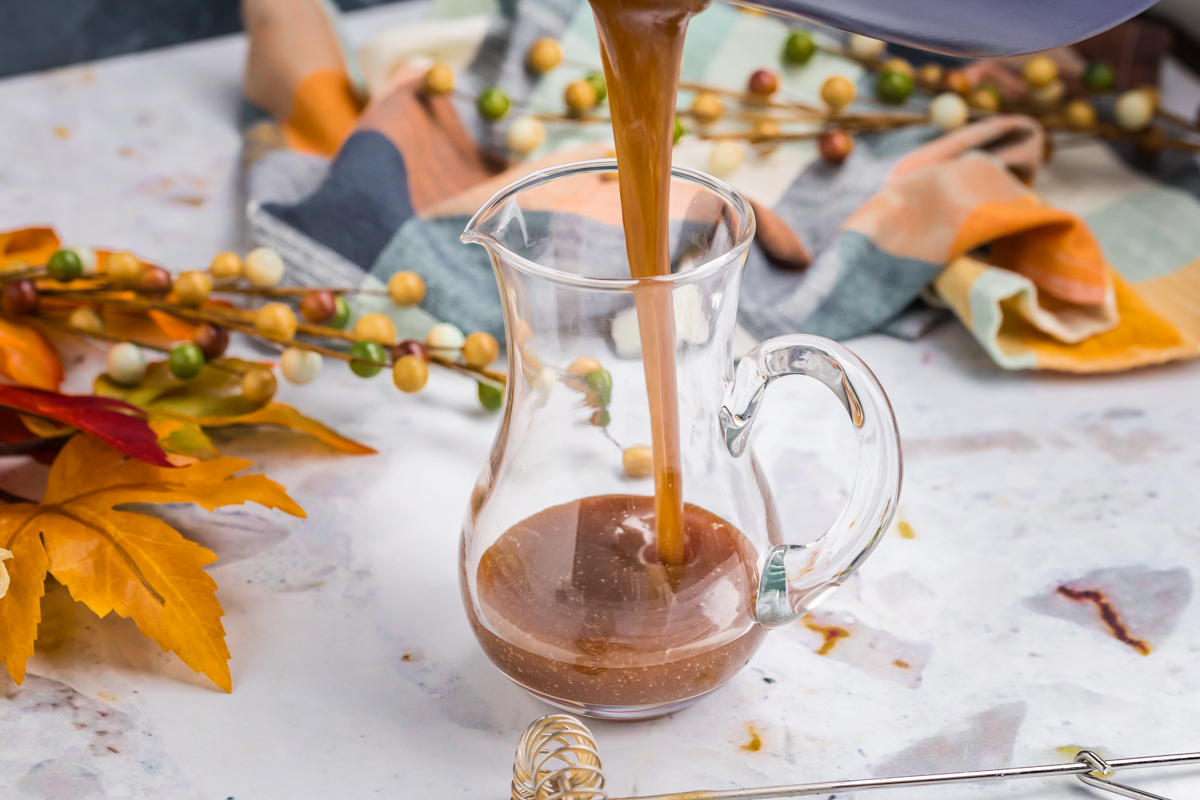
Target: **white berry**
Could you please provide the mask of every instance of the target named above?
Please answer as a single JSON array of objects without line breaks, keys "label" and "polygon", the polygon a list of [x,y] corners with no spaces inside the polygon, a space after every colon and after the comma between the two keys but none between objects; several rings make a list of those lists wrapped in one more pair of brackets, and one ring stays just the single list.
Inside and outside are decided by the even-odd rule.
[{"label": "white berry", "polygon": [[863,59],[876,59],[882,56],[886,50],[886,43],[880,40],[858,34],[851,34],[848,39],[848,46],[851,53],[856,56]]},{"label": "white berry", "polygon": [[709,172],[719,178],[725,178],[735,173],[745,160],[745,148],[740,142],[729,140],[724,140],[716,142],[710,153],[708,163]]},{"label": "white berry", "polygon": [[425,344],[432,349],[442,350],[449,349],[458,349],[462,347],[465,341],[465,336],[459,328],[450,323],[439,323],[432,326],[426,335]]},{"label": "white berry", "polygon": [[283,353],[280,360],[280,368],[285,379],[294,384],[301,385],[309,383],[319,375],[322,367],[322,359],[321,355],[313,351],[295,347],[289,347]]},{"label": "white berry", "polygon": [[284,273],[284,265],[280,256],[272,248],[260,247],[249,252],[245,257],[243,274],[253,285],[263,288],[275,286],[281,281]]},{"label": "white berry", "polygon": [[74,245],[67,248],[75,253],[80,260],[83,274],[88,275],[96,273],[97,267],[97,257],[95,252],[92,248],[82,245]]},{"label": "white berry", "polygon": [[1154,99],[1149,92],[1142,90],[1133,90],[1122,93],[1116,102],[1115,113],[1117,124],[1124,130],[1134,132],[1145,129],[1152,121],[1155,111]]},{"label": "white berry", "polygon": [[545,128],[542,122],[531,116],[523,116],[513,121],[506,133],[506,140],[509,148],[517,155],[527,155],[537,149],[545,139]]},{"label": "white berry", "polygon": [[146,364],[145,359],[139,347],[129,342],[115,344],[109,351],[106,360],[106,367],[109,378],[115,383],[122,386],[134,386],[141,382],[146,372]]},{"label": "white berry", "polygon": [[946,92],[936,96],[932,101],[929,108],[930,120],[935,126],[944,131],[954,130],[965,124],[969,117],[969,109],[965,100],[958,93]]}]

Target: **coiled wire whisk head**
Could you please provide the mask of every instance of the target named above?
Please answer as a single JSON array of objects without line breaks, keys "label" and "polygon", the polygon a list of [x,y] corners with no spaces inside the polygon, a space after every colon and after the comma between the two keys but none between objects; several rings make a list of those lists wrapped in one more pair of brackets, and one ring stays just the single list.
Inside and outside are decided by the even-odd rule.
[{"label": "coiled wire whisk head", "polygon": [[537,720],[528,727],[518,743],[515,756],[512,786],[512,800],[608,800],[604,789],[604,776],[595,741],[589,729],[575,717],[559,714],[545,716]]}]

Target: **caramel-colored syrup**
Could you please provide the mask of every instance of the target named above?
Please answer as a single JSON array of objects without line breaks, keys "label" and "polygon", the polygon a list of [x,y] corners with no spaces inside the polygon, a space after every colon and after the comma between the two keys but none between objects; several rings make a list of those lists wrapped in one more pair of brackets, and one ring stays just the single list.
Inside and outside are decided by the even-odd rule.
[{"label": "caramel-colored syrup", "polygon": [[[690,17],[707,7],[708,0],[591,0],[601,47],[615,139],[624,229],[632,277],[642,279],[669,274],[669,203],[675,108],[685,33]],[[651,419],[659,558],[666,564],[680,564],[684,556],[682,468],[675,359],[675,328],[671,288],[648,281],[638,287],[636,301]]]},{"label": "caramel-colored syrup", "polygon": [[491,660],[514,681],[543,696],[596,706],[631,706],[659,704],[696,697],[724,683],[744,667],[761,642],[766,631],[753,622],[753,601],[757,584],[756,552],[745,536],[722,518],[687,503],[681,515],[684,551],[680,565],[664,566],[657,556],[654,501],[646,496],[610,495],[586,498],[544,510],[512,527],[484,552],[476,571],[478,607],[466,602],[473,631]]}]

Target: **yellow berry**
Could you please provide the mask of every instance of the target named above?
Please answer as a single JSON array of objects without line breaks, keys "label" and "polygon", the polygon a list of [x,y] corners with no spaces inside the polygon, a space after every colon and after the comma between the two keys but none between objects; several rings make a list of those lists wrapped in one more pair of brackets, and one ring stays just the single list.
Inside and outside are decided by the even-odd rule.
[{"label": "yellow berry", "polygon": [[567,371],[567,374],[578,377],[584,377],[589,373],[602,368],[601,362],[594,358],[588,357],[581,357],[572,362]]},{"label": "yellow berry", "polygon": [[981,87],[973,91],[968,98],[968,102],[971,107],[985,112],[992,113],[999,112],[1001,105],[1001,99],[998,91],[990,87]]},{"label": "yellow berry", "polygon": [[1156,108],[1156,98],[1145,89],[1137,89],[1122,93],[1117,100],[1115,108],[1115,116],[1118,126],[1127,131],[1134,132],[1142,130],[1149,126],[1153,120]]},{"label": "yellow berry", "polygon": [[279,339],[290,339],[294,337],[297,327],[297,320],[293,311],[288,305],[278,302],[272,302],[263,306],[256,312],[255,321],[255,330],[265,337]]},{"label": "yellow berry", "polygon": [[1060,105],[1065,96],[1066,88],[1064,81],[1056,79],[1050,83],[1040,87],[1035,88],[1030,91],[1030,100],[1037,107],[1044,109],[1051,109]]},{"label": "yellow berry", "polygon": [[592,84],[585,80],[577,80],[567,85],[564,91],[564,100],[568,113],[574,115],[580,115],[596,106],[598,101],[597,94]]},{"label": "yellow berry", "polygon": [[385,345],[393,345],[396,340],[396,327],[389,317],[381,313],[371,313],[365,315],[357,320],[353,329],[353,334],[357,339],[365,341],[373,341]]},{"label": "yellow berry", "polygon": [[132,285],[138,282],[142,273],[142,264],[133,253],[125,252],[117,252],[109,255],[105,265],[105,274],[113,281],[121,285]]},{"label": "yellow berry", "polygon": [[894,71],[901,72],[912,78],[916,77],[915,71],[910,62],[903,58],[895,57],[885,61],[882,66],[882,71]]},{"label": "yellow berry", "polygon": [[103,319],[92,307],[82,306],[73,311],[68,320],[69,324],[74,328],[87,333],[102,333],[105,327]]},{"label": "yellow berry", "polygon": [[455,76],[451,67],[443,63],[436,63],[426,71],[423,80],[423,88],[428,94],[443,95],[451,93],[455,87]]},{"label": "yellow berry", "polygon": [[241,386],[243,396],[248,400],[256,404],[265,404],[273,398],[277,389],[277,381],[272,371],[261,367],[255,367],[246,372],[242,377]]},{"label": "yellow berry", "polygon": [[1058,79],[1058,68],[1056,63],[1049,57],[1045,55],[1037,55],[1026,61],[1022,69],[1022,75],[1027,84],[1036,88],[1047,86]]},{"label": "yellow berry", "polygon": [[918,69],[916,77],[919,84],[928,89],[935,90],[940,87],[944,79],[944,68],[939,64],[935,62],[930,62],[923,65]]},{"label": "yellow berry", "polygon": [[561,45],[555,40],[551,38],[543,38],[534,42],[529,48],[526,55],[526,64],[534,73],[543,74],[549,72],[561,64],[563,57]]},{"label": "yellow berry", "polygon": [[172,288],[176,301],[185,306],[199,306],[208,298],[213,286],[212,279],[208,273],[197,271],[185,271],[175,279]]},{"label": "yellow berry", "polygon": [[468,364],[477,367],[484,367],[495,361],[499,354],[499,345],[495,338],[485,332],[475,332],[466,337],[462,347],[463,360]]},{"label": "yellow berry", "polygon": [[826,79],[822,85],[820,93],[823,101],[834,111],[839,111],[852,103],[856,96],[856,88],[853,82],[842,76],[835,75]]},{"label": "yellow berry", "polygon": [[724,112],[724,106],[720,97],[717,93],[709,91],[702,91],[696,94],[691,107],[693,117],[701,124],[710,124],[721,118]]},{"label": "yellow berry", "polygon": [[763,119],[757,122],[754,126],[751,136],[751,142],[759,156],[765,156],[775,151],[781,143],[778,137],[781,135],[781,129],[775,121]]},{"label": "yellow berry", "polygon": [[460,349],[465,342],[465,338],[461,330],[451,323],[443,323],[434,324],[426,334],[425,343],[430,349],[439,350],[453,350]]},{"label": "yellow berry", "polygon": [[284,271],[283,261],[275,250],[265,247],[259,247],[247,254],[244,263],[244,275],[253,284],[261,288],[265,288],[277,285],[283,277]]},{"label": "yellow berry", "polygon": [[393,380],[398,389],[406,393],[417,393],[426,385],[429,373],[427,363],[416,355],[406,355],[397,360],[393,367]]},{"label": "yellow berry", "polygon": [[1094,107],[1088,102],[1080,99],[1072,101],[1065,107],[1064,114],[1066,123],[1072,130],[1085,131],[1093,129],[1097,122],[1097,113]]},{"label": "yellow berry", "polygon": [[630,478],[639,479],[650,477],[653,473],[653,460],[652,447],[640,445],[630,447],[623,452],[622,463],[625,472]]},{"label": "yellow berry", "polygon": [[231,252],[223,252],[217,254],[210,263],[209,272],[216,281],[232,281],[241,277],[243,270],[243,263],[241,258],[238,254]]},{"label": "yellow berry", "polygon": [[394,304],[403,307],[415,306],[423,300],[426,290],[425,283],[421,277],[412,271],[401,271],[392,275],[387,284],[387,289],[389,296]]}]

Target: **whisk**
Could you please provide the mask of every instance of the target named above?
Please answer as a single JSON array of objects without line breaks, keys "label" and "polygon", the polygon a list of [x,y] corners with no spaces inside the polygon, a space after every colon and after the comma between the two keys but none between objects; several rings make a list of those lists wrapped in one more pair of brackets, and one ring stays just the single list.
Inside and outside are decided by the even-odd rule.
[{"label": "whisk", "polygon": [[[1200,764],[1200,752],[1115,759],[1105,759],[1091,750],[1082,750],[1072,762],[1056,764],[949,773],[866,779],[719,791],[694,791],[612,800],[760,800],[901,787],[909,787],[1041,777],[1074,776],[1089,786],[1136,800],[1168,800],[1161,796],[1114,781],[1111,776],[1118,770],[1173,765]],[[581,721],[569,715],[557,714],[542,717],[530,725],[521,737],[516,750],[512,786],[512,800],[610,800],[604,789],[605,779],[594,737]]]}]

